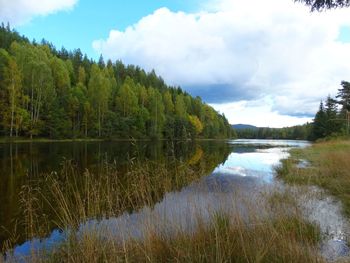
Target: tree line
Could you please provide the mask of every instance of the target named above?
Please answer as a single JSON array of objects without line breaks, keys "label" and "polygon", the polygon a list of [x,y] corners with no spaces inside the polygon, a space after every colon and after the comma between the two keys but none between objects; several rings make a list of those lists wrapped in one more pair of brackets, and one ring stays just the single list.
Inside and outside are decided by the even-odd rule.
[{"label": "tree line", "polygon": [[350,82],[342,81],[341,86],[337,94],[334,98],[329,95],[325,100],[320,102],[319,110],[316,114],[312,123],[290,127],[280,128],[267,128],[245,129],[237,130],[237,134],[239,138],[256,139],[294,139],[317,140],[322,138],[349,135],[350,131]]},{"label": "tree line", "polygon": [[149,138],[186,139],[199,137],[206,138],[229,138],[235,135],[225,116],[219,114],[210,106],[202,102],[200,97],[193,97],[178,87],[172,87],[165,84],[164,80],[153,71],[146,72],[138,66],[130,65],[125,65],[120,61],[113,62],[109,59],[106,63],[101,55],[98,62],[91,60],[78,49],[69,52],[64,48],[58,50],[50,43],[44,40],[39,43],[31,42],[3,23],[0,28],[0,135],[13,137],[82,138]]},{"label": "tree line", "polygon": [[310,135],[312,130],[312,124],[308,123],[307,124],[281,128],[275,128],[261,127],[254,129],[244,129],[236,130],[237,135],[239,138],[252,139],[288,139],[292,140],[296,139],[301,140],[307,140],[311,139]]}]

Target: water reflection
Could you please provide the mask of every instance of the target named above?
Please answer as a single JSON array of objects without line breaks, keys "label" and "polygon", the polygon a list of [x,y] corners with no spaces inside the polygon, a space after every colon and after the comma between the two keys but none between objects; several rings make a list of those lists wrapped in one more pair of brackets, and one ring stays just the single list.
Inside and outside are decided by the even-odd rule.
[{"label": "water reflection", "polygon": [[[12,245],[23,243],[28,239],[28,232],[25,225],[23,201],[28,198],[23,195],[24,185],[34,189],[39,187],[43,193],[48,193],[47,198],[51,189],[47,189],[46,174],[56,170],[58,180],[68,185],[73,184],[83,185],[85,171],[90,170],[90,176],[94,176],[97,180],[105,175],[106,164],[111,164],[122,184],[127,185],[130,181],[128,177],[136,163],[141,163],[150,169],[157,166],[164,167],[169,170],[169,175],[187,167],[196,172],[197,178],[210,174],[219,164],[225,161],[233,147],[224,142],[212,142],[214,141],[196,143],[192,142],[167,142],[101,142],[49,143],[34,143],[0,144],[0,248],[7,240]],[[46,216],[38,224],[41,228],[39,236],[46,236],[55,225],[53,222],[57,221],[54,214],[48,206],[42,211]],[[63,164],[70,162],[74,168],[74,176],[61,176]],[[182,178],[181,182],[177,183],[177,187],[182,187],[181,183],[190,182],[190,178]],[[175,183],[170,182],[169,191],[176,190]],[[164,193],[157,192],[155,196],[162,198]],[[43,227],[47,220],[50,225]],[[167,180],[170,178],[161,178],[158,180]],[[43,195],[36,198],[43,199]],[[38,203],[45,203],[42,199]]]},{"label": "water reflection", "polygon": [[[199,217],[202,223],[208,221],[213,213],[221,211],[239,212],[242,217],[248,209],[257,211],[261,210],[260,215],[264,216],[261,194],[269,187],[274,188],[272,168],[283,158],[287,156],[287,150],[291,147],[301,147],[306,146],[308,142],[278,141],[244,141],[240,140],[227,143],[209,142],[203,144],[186,146],[189,151],[185,151],[181,148],[169,150],[165,147],[164,155],[156,155],[157,161],[170,159],[173,155],[168,152],[177,152],[175,159],[181,160],[181,165],[187,164],[193,167],[202,167],[200,174],[203,178],[199,181],[195,181],[178,191],[167,192],[154,206],[145,206],[139,210],[132,213],[126,212],[118,217],[97,220],[93,219],[80,225],[78,232],[82,234],[96,228],[100,234],[104,233],[110,235],[117,239],[124,240],[131,238],[143,238],[150,230],[168,235],[184,230],[188,232],[194,231]],[[56,231],[52,233],[50,237],[42,240],[36,238],[32,242],[36,248],[47,247],[64,237],[64,234]],[[24,255],[29,243],[27,241],[24,245],[16,247],[14,251],[15,255]],[[249,204],[241,201],[249,199]],[[104,152],[99,145],[99,152]],[[130,151],[124,154],[130,154]]]},{"label": "water reflection", "polygon": [[[132,213],[124,213],[118,217],[114,217],[97,220],[93,219],[81,224],[77,232],[78,239],[88,233],[95,232],[102,237],[111,237],[117,241],[122,242],[126,242],[131,239],[142,240],[147,237],[150,233],[169,237],[181,232],[192,233],[197,229],[198,223],[207,224],[215,213],[223,211],[232,214],[239,212],[240,216],[248,215],[250,210],[259,211],[261,217],[268,216],[263,209],[261,194],[261,181],[253,177],[227,177],[227,175],[213,174],[189,185],[178,192],[172,192],[166,193],[162,200],[153,206],[146,206]],[[18,246],[14,249],[14,257],[24,257],[30,255],[30,248],[37,250],[44,249],[49,249],[56,242],[64,239],[66,233],[55,231],[49,238],[43,239],[35,239],[31,242],[26,242],[24,245]],[[241,200],[249,201],[249,205]]]},{"label": "water reflection", "polygon": [[235,176],[245,176],[258,177],[262,180],[266,182],[271,182],[273,179],[273,173],[272,173],[274,165],[277,165],[282,158],[286,158],[289,154],[287,152],[288,148],[274,148],[262,150],[256,149],[255,152],[239,153],[231,153],[227,161],[215,169],[213,173],[218,173],[230,175]]},{"label": "water reflection", "polygon": [[242,145],[268,148],[273,147],[281,146],[282,147],[306,147],[311,144],[307,141],[299,140],[279,140],[259,139],[237,139],[239,140],[234,140],[229,142],[230,144],[235,145]]},{"label": "water reflection", "polygon": [[[242,218],[248,218],[249,211],[253,211],[262,218],[270,217],[267,208],[265,193],[275,191],[292,191],[297,198],[298,206],[302,208],[304,216],[311,221],[316,222],[327,237],[323,240],[320,248],[323,256],[330,261],[338,259],[349,254],[349,249],[346,244],[345,239],[349,232],[348,222],[342,217],[340,204],[317,188],[288,187],[273,179],[273,166],[278,164],[281,159],[288,156],[287,150],[293,147],[305,147],[309,143],[301,141],[238,140],[227,143],[210,143],[206,146],[200,145],[192,145],[186,148],[192,151],[183,151],[176,155],[176,160],[181,160],[180,164],[200,168],[202,178],[189,183],[178,191],[170,191],[164,194],[160,200],[153,205],[146,205],[136,211],[122,213],[121,215],[108,218],[92,219],[80,224],[77,230],[66,230],[76,232],[78,237],[95,230],[102,237],[111,237],[122,242],[131,239],[143,239],[150,232],[170,236],[183,231],[190,233],[196,230],[198,222],[209,222],[212,216],[216,212],[224,211],[231,214],[239,213]],[[55,230],[45,239],[33,239],[15,247],[11,257],[18,259],[30,254],[30,249],[50,249],[58,242],[65,239],[67,233]],[[174,151],[180,152],[180,150],[163,151],[163,155],[154,155],[158,161],[173,158],[175,154],[165,154]]]},{"label": "water reflection", "polygon": [[305,147],[309,145],[309,143],[305,141],[277,140],[237,140],[228,142],[235,146],[233,153],[231,153],[226,162],[220,165],[214,170],[214,174],[223,174],[235,176],[252,177],[257,177],[264,182],[272,182],[273,178],[273,172],[274,166],[278,165],[280,160],[288,157],[288,151],[293,147]]}]

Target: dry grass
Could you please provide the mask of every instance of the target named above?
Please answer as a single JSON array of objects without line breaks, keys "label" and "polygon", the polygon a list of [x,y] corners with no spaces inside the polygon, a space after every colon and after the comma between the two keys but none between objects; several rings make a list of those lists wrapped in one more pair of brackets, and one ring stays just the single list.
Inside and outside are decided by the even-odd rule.
[{"label": "dry grass", "polygon": [[[48,257],[48,262],[162,262],[323,262],[316,254],[314,246],[318,241],[316,233],[317,229],[297,218],[280,218],[272,221],[255,224],[246,224],[243,219],[238,216],[234,217],[227,215],[216,215],[209,226],[200,226],[194,234],[180,233],[173,237],[165,237],[151,233],[144,241],[129,241],[125,243],[118,243],[111,238],[103,239],[94,233],[72,242],[64,244]],[[311,231],[312,235],[308,236],[304,233]]]},{"label": "dry grass", "polygon": [[[283,161],[283,165],[276,169],[278,176],[287,182],[297,184],[314,184],[328,190],[330,194],[334,195],[342,201],[344,205],[344,211],[347,216],[350,216],[350,141],[333,141],[317,143],[308,148],[293,150],[291,158]],[[299,159],[304,159],[310,161],[310,167],[304,168],[298,168],[297,165]]]},{"label": "dry grass", "polygon": [[[23,222],[28,232],[28,237],[39,236],[52,227],[58,227],[69,234],[65,240],[59,243],[51,250],[32,251],[24,262],[175,262],[324,262],[317,253],[317,247],[321,237],[319,228],[307,222],[300,214],[293,196],[288,194],[274,193],[266,194],[265,211],[267,216],[261,216],[260,212],[255,210],[253,204],[244,216],[236,210],[211,213],[211,219],[207,222],[200,217],[197,218],[196,228],[191,232],[179,229],[176,234],[170,235],[157,230],[158,221],[152,224],[141,239],[129,238],[120,240],[110,231],[98,227],[79,232],[78,227],[91,219],[116,218],[126,211],[136,211],[145,206],[153,207],[155,203],[162,199],[165,193],[179,189],[200,177],[203,173],[199,170],[201,166],[195,167],[182,164],[172,167],[147,164],[136,164],[122,179],[112,165],[106,165],[104,175],[97,177],[86,171],[83,177],[78,176],[75,167],[68,163],[60,173],[46,176],[44,183],[33,187],[25,187],[22,194],[25,214]],[[42,214],[54,214],[56,219],[54,226],[48,217],[43,225]],[[237,202],[245,202],[242,200],[232,200],[232,207]],[[46,200],[41,204],[39,200]],[[249,203],[253,200],[244,200]]]}]

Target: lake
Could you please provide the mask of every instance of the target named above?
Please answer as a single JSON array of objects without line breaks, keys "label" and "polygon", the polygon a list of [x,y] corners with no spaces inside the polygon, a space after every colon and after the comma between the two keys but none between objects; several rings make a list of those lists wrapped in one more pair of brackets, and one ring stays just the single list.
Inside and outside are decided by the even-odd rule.
[{"label": "lake", "polygon": [[[160,142],[98,142],[26,143],[0,144],[0,226],[0,243],[2,244],[10,238],[16,240],[10,241],[15,244],[23,243],[27,238],[26,231],[23,226],[23,212],[25,187],[29,186],[33,188],[40,187],[45,183],[45,175],[55,171],[59,173],[68,165],[74,166],[76,177],[67,179],[72,185],[76,179],[79,180],[87,169],[97,178],[103,174],[106,162],[117,171],[120,178],[126,177],[129,171],[133,169],[133,163],[140,163],[152,165],[175,166],[187,165],[198,169],[198,177],[208,175],[219,165],[225,162],[232,150],[232,146],[224,142],[180,143],[170,143],[162,141]],[[55,221],[55,216],[49,212],[45,215],[51,221]],[[42,233],[43,237],[49,233]]]},{"label": "lake", "polygon": [[[87,183],[93,176],[91,191],[100,187],[99,182],[107,182],[105,186],[112,185],[113,180],[118,176],[118,202],[111,204],[98,204],[97,208],[84,210],[83,217],[77,217],[75,231],[82,232],[97,228],[104,229],[119,239],[142,239],[145,231],[151,227],[156,231],[171,235],[180,230],[188,232],[195,231],[198,217],[203,221],[210,220],[210,215],[218,211],[226,211],[232,209],[232,202],[238,203],[233,207],[243,214],[247,211],[240,198],[248,196],[255,209],[259,210],[260,194],[270,188],[285,188],[274,177],[274,167],[279,164],[280,160],[288,157],[288,150],[294,147],[306,147],[310,144],[305,141],[267,140],[232,140],[234,141],[160,142],[113,142],[35,143],[0,144],[1,165],[0,170],[1,185],[0,206],[0,241],[5,249],[14,248],[14,254],[18,256],[28,254],[30,248],[47,248],[65,237],[65,233],[58,229],[62,227],[60,220],[47,204],[54,189],[48,187],[51,177],[55,177],[55,183],[67,186],[73,185],[83,192],[86,188]],[[329,232],[329,224],[339,223],[340,235],[344,227],[340,215],[331,222],[323,222]],[[28,207],[41,212],[40,217],[34,218],[28,212]],[[340,213],[336,208],[327,204],[335,214]],[[119,210],[119,215],[108,213],[112,210]],[[152,190],[145,189],[148,185],[153,185]],[[139,193],[149,193],[146,198]],[[317,210],[312,216],[319,217]],[[33,219],[32,227],[27,223]],[[312,206],[319,205],[317,200]],[[28,204],[31,199],[36,202]]]}]

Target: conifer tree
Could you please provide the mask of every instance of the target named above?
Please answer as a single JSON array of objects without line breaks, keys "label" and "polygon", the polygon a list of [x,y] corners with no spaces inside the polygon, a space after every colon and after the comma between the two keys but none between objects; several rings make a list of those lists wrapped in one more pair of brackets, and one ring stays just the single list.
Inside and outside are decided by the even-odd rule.
[{"label": "conifer tree", "polygon": [[313,135],[314,139],[317,139],[325,137],[327,134],[327,129],[326,131],[327,125],[327,117],[322,100],[320,103],[319,109],[315,116],[313,126]]}]

